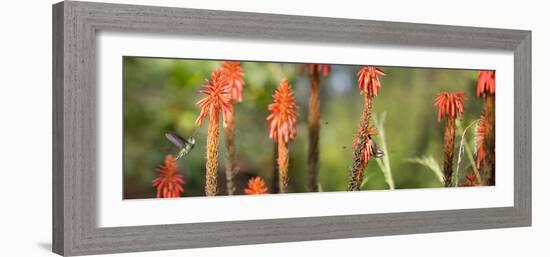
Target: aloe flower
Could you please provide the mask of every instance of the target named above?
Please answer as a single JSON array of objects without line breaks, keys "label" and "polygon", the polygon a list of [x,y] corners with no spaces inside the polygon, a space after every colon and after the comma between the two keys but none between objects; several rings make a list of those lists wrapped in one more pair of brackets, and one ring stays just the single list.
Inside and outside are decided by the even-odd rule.
[{"label": "aloe flower", "polygon": [[221,64],[222,68],[222,74],[230,84],[231,88],[231,96],[233,100],[238,102],[242,102],[242,95],[243,87],[245,83],[243,79],[244,73],[240,62],[236,61],[225,61]]},{"label": "aloe flower", "polygon": [[358,86],[361,94],[364,93],[370,97],[377,96],[380,88],[381,84],[379,77],[379,75],[383,76],[385,74],[383,70],[376,67],[368,66],[360,69],[357,74],[358,78]]},{"label": "aloe flower", "polygon": [[157,167],[157,171],[160,175],[152,181],[152,185],[155,187],[157,192],[156,195],[157,198],[172,198],[179,197],[184,190],[183,186],[185,183],[182,176],[179,171],[177,165],[176,161],[172,155],[167,155],[164,160],[164,164]]},{"label": "aloe flower", "polygon": [[296,125],[298,112],[294,94],[287,79],[282,79],[278,88],[273,95],[274,102],[268,106],[268,110],[271,112],[267,118],[269,122],[269,137],[277,143],[277,160],[279,175],[279,189],[280,193],[284,193],[288,192],[288,163],[289,159],[288,154],[288,142],[296,137],[297,132]]},{"label": "aloe flower", "polygon": [[267,185],[263,179],[259,177],[255,177],[248,180],[248,187],[244,190],[245,194],[250,195],[262,194],[266,194],[268,191]]},{"label": "aloe flower", "polygon": [[222,74],[230,85],[231,89],[231,104],[232,112],[228,112],[226,125],[224,130],[226,141],[226,166],[225,170],[226,174],[226,186],[228,195],[233,195],[235,192],[235,188],[233,180],[234,177],[237,172],[237,168],[235,162],[235,146],[234,139],[235,103],[242,101],[242,93],[244,84],[243,75],[244,77],[244,72],[241,67],[240,62],[226,61],[221,64],[222,68]]},{"label": "aloe flower", "polygon": [[[366,166],[374,154],[373,149],[373,141],[368,139],[368,137],[364,140],[368,141],[362,145],[361,140],[360,132],[358,131],[354,139],[353,144],[354,149],[360,147],[361,144],[362,150],[361,149],[362,154],[360,158],[361,162],[363,162]],[[376,135],[376,131],[374,127],[368,127],[366,131],[366,135],[371,136],[372,136]]]},{"label": "aloe flower", "polygon": [[477,186],[481,185],[479,181],[478,180],[478,174],[474,172],[474,173],[469,174],[465,174],[466,182],[460,184],[460,186],[465,187],[470,187]]},{"label": "aloe flower", "polygon": [[206,179],[205,192],[207,196],[214,196],[217,192],[217,180],[219,132],[219,120],[220,112],[222,113],[224,128],[226,125],[226,117],[232,114],[231,101],[231,89],[230,85],[219,70],[214,70],[211,75],[211,80],[206,80],[206,83],[201,91],[206,96],[197,102],[197,104],[201,109],[199,116],[196,121],[196,124],[200,126],[203,120],[208,116],[208,128],[206,152]]},{"label": "aloe flower", "polygon": [[486,124],[486,120],[485,115],[482,114],[480,118],[479,123],[477,129],[475,133],[476,138],[477,158],[477,166],[478,170],[480,168],[482,163],[485,158],[485,138]]},{"label": "aloe flower", "polygon": [[[480,163],[484,172],[485,184],[488,185],[495,185],[496,178],[495,173],[495,96],[496,90],[495,71],[480,71],[478,78],[477,88],[476,92],[479,97],[483,98],[484,102],[483,119],[484,122],[483,127],[483,135],[478,134],[478,139],[482,137],[482,141],[478,145],[478,163]],[[479,154],[481,151],[482,155]]]},{"label": "aloe flower", "polygon": [[319,145],[320,123],[320,85],[321,75],[327,78],[331,66],[326,64],[302,64],[302,71],[309,68],[310,91],[308,115],[308,133],[309,137],[308,154],[308,190],[311,192],[318,192],[319,158]]},{"label": "aloe flower", "polygon": [[314,75],[312,74],[317,73],[322,75],[325,77],[327,77],[330,71],[331,67],[331,65],[329,64],[302,64],[300,67],[302,74],[306,69],[310,70],[308,72],[309,75]]},{"label": "aloe flower", "polygon": [[451,186],[453,168],[454,148],[456,130],[455,119],[462,117],[463,109],[463,101],[465,101],[465,97],[463,92],[450,93],[448,92],[442,92],[437,95],[434,105],[438,110],[438,121],[441,121],[445,117],[446,119],[444,135],[444,164],[443,166],[444,184],[447,188]]},{"label": "aloe flower", "polygon": [[360,69],[357,74],[358,80],[358,86],[360,95],[363,95],[364,103],[359,124],[353,144],[354,148],[354,158],[350,172],[350,176],[348,184],[348,191],[358,191],[363,180],[364,170],[372,156],[372,145],[371,137],[374,133],[374,130],[370,123],[370,118],[372,114],[372,99],[378,95],[381,85],[379,76],[385,75],[384,71],[378,67],[367,66]]},{"label": "aloe flower", "polygon": [[494,95],[496,86],[495,83],[495,71],[480,71],[479,73],[476,92],[479,97],[483,96],[484,95]]}]

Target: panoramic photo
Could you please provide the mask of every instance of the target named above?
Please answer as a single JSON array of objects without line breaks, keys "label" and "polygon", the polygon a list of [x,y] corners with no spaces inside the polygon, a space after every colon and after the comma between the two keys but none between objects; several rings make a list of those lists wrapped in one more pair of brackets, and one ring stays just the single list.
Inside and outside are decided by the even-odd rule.
[{"label": "panoramic photo", "polygon": [[362,65],[279,63],[250,61],[178,59],[124,56],[123,62],[123,199],[173,198],[184,197],[326,192],[488,186],[495,186],[495,71]]}]

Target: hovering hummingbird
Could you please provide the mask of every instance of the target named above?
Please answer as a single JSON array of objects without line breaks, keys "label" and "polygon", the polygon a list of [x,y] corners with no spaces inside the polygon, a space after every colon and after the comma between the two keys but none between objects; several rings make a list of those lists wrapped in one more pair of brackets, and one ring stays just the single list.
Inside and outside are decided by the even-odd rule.
[{"label": "hovering hummingbird", "polygon": [[185,156],[190,153],[190,152],[193,148],[195,144],[195,138],[191,135],[187,140],[178,135],[177,133],[173,132],[169,132],[165,134],[165,135],[167,139],[179,148],[179,151],[175,159],[177,160]]},{"label": "hovering hummingbird", "polygon": [[371,138],[370,134],[369,133],[368,137],[371,142],[372,142],[371,147],[372,153],[373,151],[373,156],[376,158],[380,158],[384,156],[385,154],[378,146],[375,141]]},{"label": "hovering hummingbird", "polygon": [[[373,154],[373,157],[378,158],[380,158],[384,156],[385,154],[378,146],[376,142],[372,139],[371,135],[369,133],[368,138],[370,142],[371,140],[371,150]],[[342,146],[342,149],[345,150],[349,147],[346,146]]]}]

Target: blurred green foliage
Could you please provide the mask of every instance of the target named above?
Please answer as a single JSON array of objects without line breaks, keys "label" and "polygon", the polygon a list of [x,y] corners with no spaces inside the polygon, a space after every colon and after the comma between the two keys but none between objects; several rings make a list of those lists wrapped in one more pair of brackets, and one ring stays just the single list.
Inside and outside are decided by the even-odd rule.
[{"label": "blurred green foliage", "polygon": [[[219,61],[124,57],[123,63],[124,133],[124,199],[149,198],[156,196],[151,182],[157,175],[156,166],[162,163],[165,155],[178,152],[164,136],[167,131],[175,131],[185,137],[195,132],[197,142],[193,152],[177,162],[186,182],[184,196],[204,196],[205,148],[207,123],[196,129],[194,123],[199,111],[196,103],[202,96],[199,90],[214,69],[221,67]],[[440,187],[441,182],[428,167],[410,161],[411,157],[432,156],[438,163],[442,163],[443,153],[443,123],[438,123],[433,101],[439,91],[464,91],[467,97],[464,114],[461,123],[465,127],[478,119],[482,111],[482,101],[474,95],[478,71],[465,70],[420,68],[380,67],[386,72],[386,76],[381,77],[382,85],[379,96],[375,97],[373,110],[375,114],[387,113],[384,126],[387,148],[382,150],[388,152],[396,189]],[[271,192],[272,186],[274,149],[273,141],[269,139],[266,118],[268,114],[267,105],[272,102],[271,95],[283,77],[288,78],[294,90],[299,106],[298,138],[290,143],[289,192],[305,192],[307,176],[307,112],[309,88],[309,81],[306,74],[300,74],[300,64],[255,62],[243,62],[245,86],[242,103],[236,104],[235,139],[239,172],[236,177],[237,193],[242,194],[248,178],[259,175],[267,181]],[[363,101],[358,91],[356,76],[359,66],[333,65],[328,78],[322,78],[321,89],[320,183],[322,191],[342,191],[346,189],[349,169],[353,156],[352,142],[358,124]],[[388,189],[382,172],[376,162],[370,162],[366,169],[367,180],[364,190]],[[220,192],[224,193],[225,138],[220,129]],[[460,174],[471,171],[471,163],[463,156]],[[466,134],[470,147],[474,145],[474,128]],[[456,148],[460,141],[461,130],[457,133]]]}]

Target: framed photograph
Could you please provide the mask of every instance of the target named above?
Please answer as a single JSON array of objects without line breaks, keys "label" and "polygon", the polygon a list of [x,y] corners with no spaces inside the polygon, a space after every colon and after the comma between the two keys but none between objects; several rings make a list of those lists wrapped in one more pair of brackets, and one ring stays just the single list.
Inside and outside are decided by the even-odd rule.
[{"label": "framed photograph", "polygon": [[69,1],[53,5],[53,251],[61,255],[79,255],[405,234],[531,226],[531,31],[295,16]]}]

